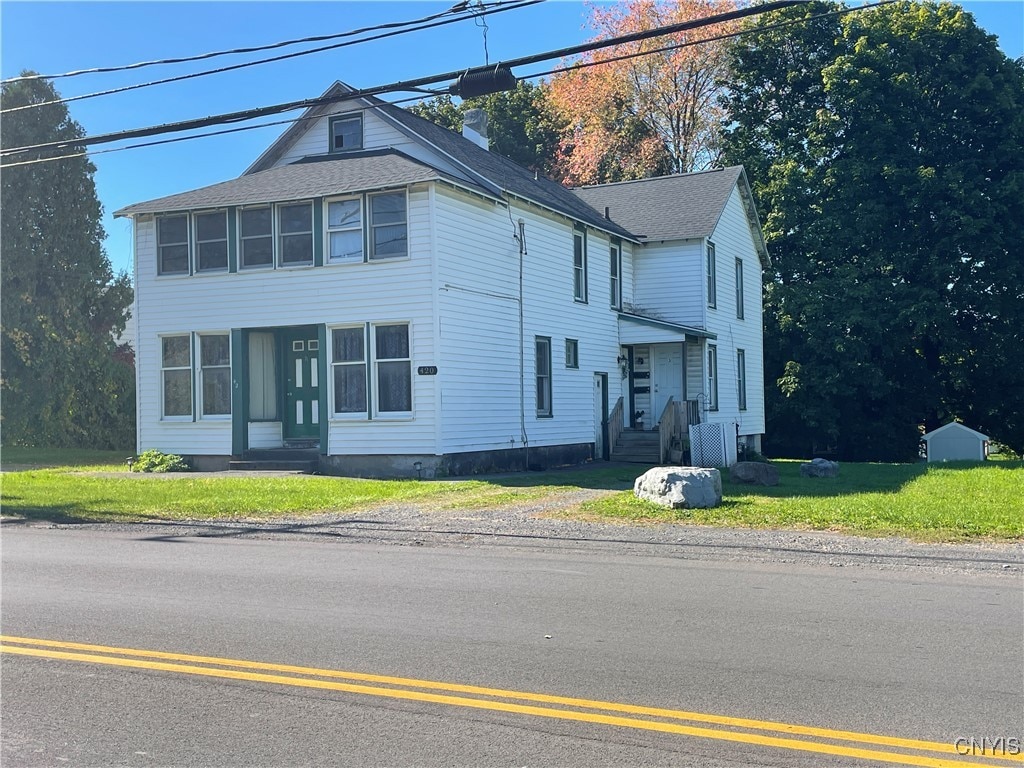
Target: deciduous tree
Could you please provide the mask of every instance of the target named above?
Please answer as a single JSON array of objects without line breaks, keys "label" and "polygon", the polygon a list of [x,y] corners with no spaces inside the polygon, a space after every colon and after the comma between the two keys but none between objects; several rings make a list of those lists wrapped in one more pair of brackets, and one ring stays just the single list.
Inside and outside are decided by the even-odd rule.
[{"label": "deciduous tree", "polygon": [[999,51],[994,41],[959,7],[949,3],[904,2],[885,7],[810,20],[777,30],[767,26],[838,10],[842,6],[815,3],[763,15],[753,23],[757,33],[743,38],[733,47],[728,108],[731,124],[725,139],[727,161],[746,165],[755,188],[775,269],[766,279],[766,368],[769,390],[769,439],[782,452],[805,452],[814,444],[836,443],[842,457],[853,459],[912,459],[920,431],[956,417],[1019,450],[1024,447],[1024,368],[1019,358],[1024,345],[1024,70]]},{"label": "deciduous tree", "polygon": [[[0,232],[2,294],[2,423],[4,444],[64,447],[129,448],[134,445],[134,379],[129,355],[117,350],[113,334],[122,332],[133,293],[127,275],[115,276],[102,246],[101,208],[93,183],[94,165],[83,157],[5,168],[0,176],[2,218]],[[85,134],[60,103],[5,114],[1,141],[4,148],[79,137]],[[5,108],[56,100],[57,92],[46,81],[32,80],[3,84],[0,104]]]},{"label": "deciduous tree", "polygon": [[[583,54],[579,64],[591,65],[557,74],[550,83],[551,100],[568,125],[561,142],[560,173],[569,184],[589,184],[705,169],[717,163],[720,152],[720,83],[726,72],[725,42],[711,41],[663,52],[653,52],[673,44],[692,43],[735,31],[736,21]],[[590,26],[597,31],[598,40],[735,10],[735,0],[674,0],[668,3],[651,0],[629,0],[623,3],[591,7]],[[645,52],[649,55],[615,61],[625,55]]]}]

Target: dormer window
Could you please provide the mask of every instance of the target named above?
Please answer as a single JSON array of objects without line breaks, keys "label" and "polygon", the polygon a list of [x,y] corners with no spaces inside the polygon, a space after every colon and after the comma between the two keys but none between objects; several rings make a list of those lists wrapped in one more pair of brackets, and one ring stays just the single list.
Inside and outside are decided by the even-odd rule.
[{"label": "dormer window", "polygon": [[362,113],[333,117],[330,121],[330,152],[345,152],[362,149],[363,145],[363,136]]}]

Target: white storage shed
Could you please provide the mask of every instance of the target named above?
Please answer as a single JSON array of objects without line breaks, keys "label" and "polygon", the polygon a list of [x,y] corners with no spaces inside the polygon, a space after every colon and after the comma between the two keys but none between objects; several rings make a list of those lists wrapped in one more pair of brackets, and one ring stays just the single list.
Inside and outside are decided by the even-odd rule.
[{"label": "white storage shed", "polygon": [[952,422],[924,435],[922,439],[925,442],[928,462],[962,461],[981,461],[987,459],[988,436],[957,422]]}]

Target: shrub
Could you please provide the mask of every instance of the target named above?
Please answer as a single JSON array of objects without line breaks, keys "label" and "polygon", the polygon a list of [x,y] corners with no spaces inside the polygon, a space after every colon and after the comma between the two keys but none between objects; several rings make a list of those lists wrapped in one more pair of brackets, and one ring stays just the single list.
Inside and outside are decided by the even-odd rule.
[{"label": "shrub", "polygon": [[179,455],[164,453],[154,449],[141,453],[130,466],[131,471],[136,472],[188,472],[190,468],[186,461]]}]

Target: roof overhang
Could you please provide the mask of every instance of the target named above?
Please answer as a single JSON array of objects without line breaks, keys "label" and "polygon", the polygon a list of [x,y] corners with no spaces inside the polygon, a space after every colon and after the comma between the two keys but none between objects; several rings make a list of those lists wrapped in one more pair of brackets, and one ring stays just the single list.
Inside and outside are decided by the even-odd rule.
[{"label": "roof overhang", "polygon": [[617,313],[618,322],[619,344],[627,345],[665,343],[694,342],[701,338],[716,339],[718,335],[705,329],[623,312]]}]

